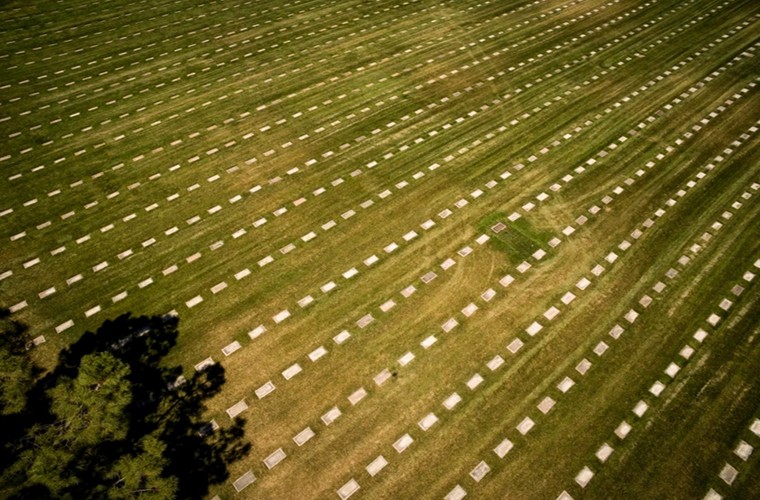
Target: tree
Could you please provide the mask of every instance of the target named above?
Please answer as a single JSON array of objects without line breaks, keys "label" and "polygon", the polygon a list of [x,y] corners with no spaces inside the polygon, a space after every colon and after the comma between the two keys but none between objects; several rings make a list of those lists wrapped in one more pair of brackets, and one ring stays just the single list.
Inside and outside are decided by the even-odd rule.
[{"label": "tree", "polygon": [[[3,419],[12,424],[3,435],[3,448],[8,452],[0,478],[0,497],[39,498],[49,497],[168,498],[199,498],[207,494],[209,485],[228,479],[227,466],[248,453],[251,445],[243,441],[243,420],[209,435],[202,431],[207,424],[203,417],[206,400],[219,392],[225,380],[223,368],[218,364],[195,374],[179,386],[174,383],[182,372],[181,366],[166,366],[165,359],[176,343],[178,320],[171,316],[136,317],[127,314],[105,322],[95,333],[87,332],[76,342],[61,352],[56,368],[42,376],[34,370],[26,350],[18,347],[26,341],[23,334],[16,343],[1,346],[0,359],[19,374],[12,379],[3,380],[3,398],[13,402]],[[31,382],[31,389],[16,387],[19,380]]]},{"label": "tree", "polygon": [[109,353],[95,353],[82,358],[78,375],[75,379],[63,378],[49,392],[54,420],[48,425],[38,426],[30,437],[34,445],[22,453],[18,465],[24,465],[29,482],[42,485],[55,495],[80,483],[83,478],[77,471],[94,466],[92,454],[94,447],[107,442],[126,438],[129,424],[124,412],[131,399],[130,385],[126,378],[130,371],[128,366]]},{"label": "tree", "polygon": [[111,354],[105,352],[88,355],[82,358],[79,374],[75,379],[64,379],[51,390],[52,411],[56,418],[56,426],[60,428],[60,439],[68,448],[77,448],[83,446],[93,446],[104,441],[125,439],[129,425],[125,411],[132,398],[131,384],[127,378],[131,369]]},{"label": "tree", "polygon": [[141,452],[136,456],[122,456],[112,469],[111,475],[115,480],[109,491],[109,497],[116,499],[140,497],[157,499],[170,499],[175,497],[177,490],[178,482],[176,477],[162,477],[163,472],[168,462],[163,456],[167,446],[161,440],[153,435],[147,435],[140,442]]},{"label": "tree", "polygon": [[27,349],[27,327],[18,321],[12,320],[8,309],[0,309],[0,415],[11,415],[19,412],[23,409],[26,398],[26,393],[35,378],[36,368],[30,358]]}]

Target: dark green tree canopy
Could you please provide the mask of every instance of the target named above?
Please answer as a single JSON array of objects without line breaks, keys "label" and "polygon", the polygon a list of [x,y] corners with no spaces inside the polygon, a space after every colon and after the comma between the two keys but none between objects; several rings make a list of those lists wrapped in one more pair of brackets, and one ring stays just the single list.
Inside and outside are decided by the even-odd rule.
[{"label": "dark green tree canopy", "polygon": [[25,326],[12,320],[6,312],[0,312],[3,332],[0,336],[0,367],[4,372],[0,381],[0,425],[3,429],[3,456],[0,462],[0,496],[7,498],[107,497],[117,498],[200,498],[206,494],[210,485],[226,481],[228,464],[247,455],[250,445],[242,441],[244,420],[209,434],[203,419],[204,402],[218,393],[224,383],[224,369],[219,365],[212,366],[179,384],[175,383],[182,372],[180,366],[167,366],[164,360],[176,343],[178,319],[170,316],[133,317],[129,314],[107,321],[95,332],[87,332],[76,342],[60,353],[57,367],[43,375],[30,360]]},{"label": "dark green tree canopy", "polygon": [[26,393],[36,376],[35,368],[28,355],[27,348],[27,327],[21,323],[12,319],[10,313],[7,309],[0,309],[0,415],[6,416],[18,413],[23,409],[26,399]]}]

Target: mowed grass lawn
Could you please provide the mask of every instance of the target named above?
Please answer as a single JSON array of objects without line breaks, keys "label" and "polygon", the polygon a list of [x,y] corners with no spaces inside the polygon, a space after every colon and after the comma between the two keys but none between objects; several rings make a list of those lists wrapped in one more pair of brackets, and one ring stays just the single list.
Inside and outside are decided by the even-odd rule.
[{"label": "mowed grass lawn", "polygon": [[[10,2],[3,6],[0,40],[0,238],[0,304],[30,326],[36,361],[51,368],[60,349],[119,314],[178,314],[181,334],[169,362],[182,364],[188,375],[207,357],[225,366],[228,383],[207,409],[208,419],[228,426],[226,410],[242,400],[251,455],[231,466],[229,482],[212,488],[220,498],[560,498],[702,498],[711,490],[725,497],[757,497],[757,452],[744,461],[733,452],[740,440],[760,446],[749,426],[760,416],[758,370],[760,239],[760,94],[756,60],[760,46],[760,8],[749,0],[406,1],[242,1],[129,3],[113,2]],[[732,485],[718,476],[727,462],[739,472]],[[234,482],[251,471],[254,483]]]}]

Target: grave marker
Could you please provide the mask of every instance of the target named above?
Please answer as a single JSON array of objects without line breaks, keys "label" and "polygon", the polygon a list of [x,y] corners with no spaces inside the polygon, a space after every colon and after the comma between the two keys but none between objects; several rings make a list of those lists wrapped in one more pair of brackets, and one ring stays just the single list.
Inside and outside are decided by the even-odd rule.
[{"label": "grave marker", "polygon": [[460,485],[456,485],[444,498],[444,500],[462,500],[466,496],[466,492]]},{"label": "grave marker", "polygon": [[451,410],[462,400],[461,396],[460,396],[456,393],[452,393],[451,395],[444,400],[443,405],[446,409]]},{"label": "grave marker", "polygon": [[272,469],[274,467],[286,458],[286,454],[281,447],[277,449],[277,450],[264,459],[264,463],[268,469]]},{"label": "grave marker", "polygon": [[262,399],[263,398],[275,390],[275,385],[271,381],[267,381],[266,383],[254,391],[258,399]]},{"label": "grave marker", "polygon": [[352,478],[340,488],[337,492],[341,500],[346,500],[359,490],[360,486],[356,480]]},{"label": "grave marker", "polygon": [[233,482],[233,486],[238,493],[254,482],[256,478],[252,471],[248,471]]},{"label": "grave marker", "polygon": [[608,443],[604,443],[597,451],[595,454],[599,461],[603,463],[610,457],[614,450]]},{"label": "grave marker", "polygon": [[434,424],[438,422],[438,418],[435,414],[431,412],[431,413],[427,414],[423,419],[418,422],[418,426],[424,431],[426,431],[431,428]]},{"label": "grave marker", "polygon": [[248,405],[245,402],[245,400],[242,400],[237,403],[231,407],[226,410],[226,412],[231,419],[233,419],[238,415],[247,409],[248,409]]},{"label": "grave marker", "polygon": [[393,444],[394,449],[399,453],[401,453],[407,449],[415,440],[407,433],[402,436],[397,440]]},{"label": "grave marker", "polygon": [[584,489],[594,476],[594,473],[586,466],[576,475],[575,479],[576,483],[580,485]]},{"label": "grave marker", "polygon": [[481,481],[485,476],[491,470],[489,465],[485,461],[481,461],[470,473],[469,475],[477,482]]},{"label": "grave marker", "polygon": [[388,463],[386,459],[381,455],[380,455],[370,463],[365,468],[369,475],[373,477],[377,474],[384,468],[386,467]]},{"label": "grave marker", "polygon": [[237,341],[235,341],[230,344],[224,347],[222,350],[225,356],[229,356],[233,353],[238,350],[242,347],[240,343]]},{"label": "grave marker", "polygon": [[520,434],[525,435],[535,426],[535,422],[529,417],[525,417],[516,427],[516,428]]},{"label": "grave marker", "polygon": [[301,431],[295,436],[294,435],[293,441],[300,447],[312,438],[315,434],[313,430],[309,427],[307,427]]}]

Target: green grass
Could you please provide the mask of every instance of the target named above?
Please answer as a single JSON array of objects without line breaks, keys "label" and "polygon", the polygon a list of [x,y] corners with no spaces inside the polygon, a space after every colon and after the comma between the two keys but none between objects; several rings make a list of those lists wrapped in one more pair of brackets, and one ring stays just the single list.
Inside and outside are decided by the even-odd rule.
[{"label": "green grass", "polygon": [[[529,258],[534,252],[545,247],[547,242],[553,237],[553,232],[536,228],[532,222],[526,218],[520,218],[510,225],[503,231],[491,238],[490,244],[499,251],[505,254],[508,264],[517,265]],[[478,223],[478,231],[486,232],[499,221],[505,221],[509,214],[497,213],[489,215]]]},{"label": "green grass", "polygon": [[[351,477],[362,485],[356,498],[440,498],[459,483],[475,498],[553,498],[566,488],[576,497],[699,498],[719,481],[717,474],[757,407],[756,354],[757,290],[751,283],[706,343],[603,466],[592,455],[719,301],[757,258],[758,139],[755,133],[742,137],[758,120],[755,58],[734,59],[758,42],[755,4],[746,0],[636,3],[597,0],[524,2],[248,2],[129,4],[116,0],[107,4],[30,5],[12,2],[0,10],[7,29],[0,37],[3,71],[0,94],[2,145],[0,211],[13,207],[14,213],[0,217],[0,238],[27,231],[19,241],[4,240],[0,258],[13,275],[0,281],[0,304],[29,303],[16,315],[47,341],[33,351],[41,365],[51,367],[59,350],[105,319],[129,311],[139,314],[179,313],[181,336],[169,360],[187,368],[210,355],[227,369],[226,389],[208,405],[208,418],[228,424],[224,410],[244,397],[251,455],[231,467],[231,481],[251,468],[259,479],[238,496],[229,483],[213,489],[221,498],[330,498]],[[643,314],[601,359],[588,353],[631,306]],[[566,395],[554,387],[585,356],[595,364]],[[753,457],[740,472],[735,494],[752,497],[758,461]],[[686,267],[674,264],[706,230],[714,236]],[[582,492],[572,478],[587,463],[598,474]],[[658,295],[650,288],[672,266],[683,271]],[[490,450],[507,435],[516,445],[506,460],[499,460]],[[612,250],[620,257],[598,279],[589,271]],[[363,467],[381,453],[390,465],[372,479]],[[513,428],[526,414],[536,418],[537,427],[523,438]],[[280,446],[289,456],[271,471],[261,461]],[[481,459],[493,469],[479,484],[467,475]],[[290,439],[308,424],[318,434],[301,448]],[[431,410],[441,419],[429,432],[420,431],[417,422]],[[390,445],[408,431],[416,442],[400,455]],[[440,404],[455,389],[464,400],[449,413]],[[535,409],[546,393],[558,401],[546,417]],[[727,157],[701,180],[694,176],[719,153]],[[336,404],[344,414],[328,427],[319,418]],[[463,383],[476,371],[485,377],[484,386],[472,392]],[[736,213],[719,232],[709,227],[726,209]],[[270,379],[278,389],[260,401],[254,391]],[[657,222],[637,241],[630,234],[649,217]],[[288,382],[279,374],[297,361],[304,371]],[[507,365],[492,373],[484,364],[498,352]],[[380,388],[371,379],[385,367],[395,376]],[[356,407],[345,398],[360,386],[369,393]],[[237,339],[244,347],[228,358],[219,350]],[[526,343],[516,356],[505,349],[517,335]],[[306,356],[321,345],[330,352],[315,364]],[[523,330],[535,320],[545,327],[534,339]],[[58,335],[53,328],[71,317],[76,326]],[[353,337],[341,346],[331,339],[345,328]],[[285,308],[292,318],[276,326],[271,317]],[[252,341],[246,333],[262,323],[268,332]],[[652,213],[672,198],[678,202],[659,218]],[[563,311],[550,323],[542,314],[552,305]],[[460,326],[445,334],[440,325],[453,316]],[[730,207],[746,190],[753,195],[738,210]],[[584,275],[593,283],[584,293],[573,287]],[[376,319],[363,330],[355,322],[369,312]],[[655,299],[646,310],[636,304],[644,292]],[[460,311],[472,302],[480,309],[469,319]],[[572,288],[578,297],[568,306],[559,301]],[[205,301],[190,310],[184,302],[200,294]],[[506,290],[497,283],[507,273],[516,279]],[[397,360],[408,351],[416,358],[403,368]],[[83,312],[97,304],[104,310],[87,319]],[[427,350],[419,343],[432,334],[438,341]],[[41,300],[37,294],[53,285],[58,292]],[[224,280],[229,288],[213,295],[209,289]],[[514,268],[525,260],[533,266],[524,275]],[[296,302],[309,294],[315,301],[304,309]],[[432,269],[438,276],[427,285],[420,278]],[[490,302],[480,297],[490,287],[498,292]],[[360,273],[349,280],[340,276],[354,266]],[[439,267],[449,256],[457,263],[447,271]],[[327,294],[319,289],[331,280],[338,286]],[[257,262],[270,254],[275,260],[261,269]],[[105,260],[110,267],[95,274],[92,267]],[[238,281],[234,275],[247,267],[252,275]],[[406,299],[400,292],[411,284],[417,291]],[[390,298],[397,304],[386,313],[379,309]],[[65,281],[81,272],[83,280],[70,286]],[[137,284],[150,276],[155,282],[142,290]],[[37,257],[41,263],[24,270],[23,263]],[[499,221],[507,225],[498,235],[490,230]],[[114,304],[111,298],[124,290],[129,296]],[[467,245],[474,251],[464,258],[456,253]],[[373,254],[380,260],[369,267],[362,262]]]}]

